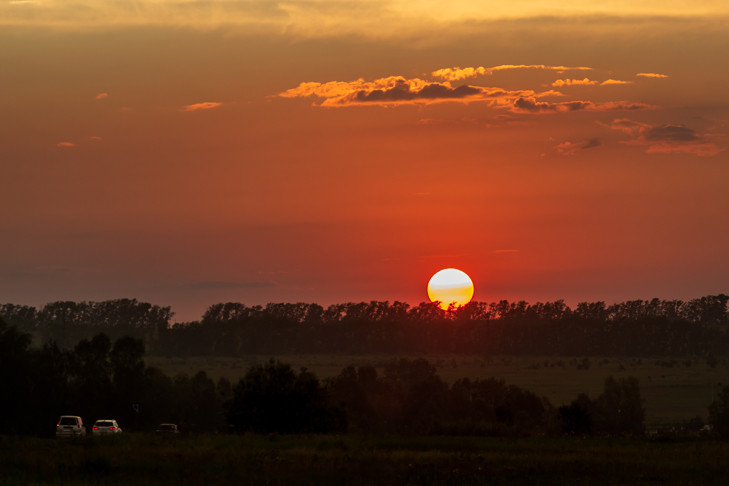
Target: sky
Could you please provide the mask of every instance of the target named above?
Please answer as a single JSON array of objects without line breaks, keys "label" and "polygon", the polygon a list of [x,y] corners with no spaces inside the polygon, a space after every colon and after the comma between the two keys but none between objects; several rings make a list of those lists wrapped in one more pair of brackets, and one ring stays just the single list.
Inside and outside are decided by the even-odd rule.
[{"label": "sky", "polygon": [[0,302],[39,307],[58,300],[89,301],[130,298],[172,308],[177,322],[196,320],[215,303],[315,302],[324,305],[375,300],[424,303],[428,279],[441,268],[457,267],[472,276],[476,301],[520,300],[612,303],[636,299],[688,299],[729,291],[729,190],[729,60],[729,3],[725,1],[487,1],[317,0],[268,1],[208,0],[0,0]]}]

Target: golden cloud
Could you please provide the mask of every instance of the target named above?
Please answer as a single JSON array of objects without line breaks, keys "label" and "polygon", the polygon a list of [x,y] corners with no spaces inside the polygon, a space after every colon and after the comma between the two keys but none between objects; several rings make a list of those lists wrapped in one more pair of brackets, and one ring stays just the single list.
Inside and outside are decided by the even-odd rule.
[{"label": "golden cloud", "polygon": [[361,79],[349,82],[336,81],[324,83],[308,82],[302,83],[297,87],[281,92],[278,96],[286,98],[313,97],[322,99],[318,106],[335,107],[362,105],[429,104],[433,103],[458,101],[463,102],[486,101],[492,104],[507,104],[521,96],[536,96],[532,90],[509,91],[500,88],[482,87],[466,85],[454,87],[448,82],[430,82],[418,78],[408,79],[401,76],[392,76],[368,82]]},{"label": "golden cloud", "polygon": [[432,72],[431,75],[437,78],[444,79],[448,81],[456,81],[473,77],[480,75],[492,74],[487,68],[480,66],[482,67],[469,67],[463,68],[457,67],[440,69]]},{"label": "golden cloud", "polygon": [[104,92],[97,94],[95,98],[98,100],[106,98],[110,95],[109,94],[105,92]]},{"label": "golden cloud", "polygon": [[599,86],[614,85],[622,85],[633,84],[632,81],[627,81],[611,79],[608,79],[599,84],[601,85]]},{"label": "golden cloud", "polygon": [[218,102],[200,102],[202,103],[197,103],[184,106],[180,111],[188,112],[213,109],[222,106],[222,103]]},{"label": "golden cloud", "polygon": [[68,148],[77,146],[74,144],[75,143],[63,141],[65,142],[60,142],[56,144],[57,147]]},{"label": "golden cloud", "polygon": [[668,78],[669,76],[664,74],[652,73],[638,73],[635,75],[640,77],[655,78]]},{"label": "golden cloud", "polygon": [[576,67],[560,66],[553,66],[540,64],[538,65],[499,65],[487,68],[482,66],[476,67],[469,67],[463,68],[457,67],[440,69],[432,72],[432,76],[450,81],[455,81],[475,77],[479,75],[490,75],[497,71],[512,70],[547,70],[561,72],[573,70],[592,70],[592,68],[580,66]]},{"label": "golden cloud", "polygon": [[553,82],[551,86],[557,87],[570,86],[581,85],[585,86],[594,85],[598,83],[598,81],[587,79],[589,78],[585,78],[581,80],[577,79],[559,79]]},{"label": "golden cloud", "polygon": [[[455,86],[450,80],[462,79],[476,74],[508,69],[589,70],[589,67],[578,67],[539,65],[501,65],[488,68],[448,68],[432,71],[434,78],[447,79],[434,81],[418,78],[408,78],[401,76],[390,76],[368,81],[361,78],[351,81],[303,82],[296,87],[277,93],[278,98],[314,98],[314,106],[331,107],[341,107],[361,105],[371,105],[388,106],[402,104],[428,104],[448,102],[470,103],[481,102],[493,107],[506,109],[519,113],[535,113],[583,111],[609,111],[632,110],[656,108],[644,103],[625,101],[594,102],[587,100],[579,100],[563,102],[541,101],[546,98],[566,96],[559,91],[549,90],[542,92],[526,89],[513,90],[497,87],[491,87],[466,84]],[[568,79],[556,80],[552,86],[597,85],[599,81],[584,79]],[[610,79],[600,85],[623,84],[629,83]]]}]

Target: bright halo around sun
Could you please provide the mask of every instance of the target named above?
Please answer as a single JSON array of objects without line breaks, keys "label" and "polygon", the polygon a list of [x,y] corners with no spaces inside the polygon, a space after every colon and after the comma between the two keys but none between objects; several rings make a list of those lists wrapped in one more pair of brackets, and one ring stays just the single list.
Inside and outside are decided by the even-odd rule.
[{"label": "bright halo around sun", "polygon": [[448,268],[439,271],[433,275],[428,283],[427,290],[429,298],[432,302],[439,301],[442,309],[447,310],[452,302],[457,308],[470,302],[473,296],[474,288],[471,278],[464,272],[460,270],[452,268]]}]

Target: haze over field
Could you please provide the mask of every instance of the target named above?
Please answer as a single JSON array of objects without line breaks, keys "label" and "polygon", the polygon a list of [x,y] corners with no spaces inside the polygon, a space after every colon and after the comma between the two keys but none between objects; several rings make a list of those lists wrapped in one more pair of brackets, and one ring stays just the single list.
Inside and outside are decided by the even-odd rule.
[{"label": "haze over field", "polygon": [[172,307],[178,320],[197,320],[211,303],[229,301],[263,305],[268,302],[427,301],[426,282],[439,268],[456,267],[472,276],[476,301],[565,299],[571,306],[580,301],[694,297],[727,292],[729,228],[726,224],[728,165],[729,4],[724,1],[678,2],[570,1],[551,7],[528,0],[494,6],[492,2],[317,1],[287,2],[144,0],[135,2],[0,0],[0,178],[4,183],[0,198],[0,301],[39,306],[55,300],[100,300],[129,297]]}]

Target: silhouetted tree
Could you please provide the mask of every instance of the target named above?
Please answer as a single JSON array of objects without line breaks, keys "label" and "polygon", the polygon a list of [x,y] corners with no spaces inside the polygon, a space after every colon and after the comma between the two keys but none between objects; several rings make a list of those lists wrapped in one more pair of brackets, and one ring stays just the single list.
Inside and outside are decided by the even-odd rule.
[{"label": "silhouetted tree", "polygon": [[596,400],[592,400],[584,394],[580,394],[568,407],[560,407],[559,414],[563,432],[570,434],[587,434],[629,436],[638,436],[644,434],[645,411],[638,380],[634,377],[623,378],[616,380],[611,376],[606,379],[603,392]]},{"label": "silhouetted tree", "polygon": [[709,423],[712,427],[713,433],[722,438],[729,438],[729,386],[725,386],[718,394],[709,406],[708,408],[709,414]]},{"label": "silhouetted tree", "polygon": [[310,432],[327,432],[341,427],[341,420],[336,411],[328,402],[323,388],[315,376],[303,368],[298,374],[289,365],[272,360],[265,364],[251,368],[235,387],[233,399],[227,414],[229,422],[238,431],[293,433]]},{"label": "silhouetted tree", "polygon": [[191,378],[184,374],[175,377],[173,391],[176,411],[175,420],[180,423],[184,430],[196,433],[207,433],[219,431],[223,428],[224,420],[224,413],[221,401],[216,392],[215,384],[204,371],[200,371]]},{"label": "silhouetted tree", "polygon": [[70,370],[69,353],[60,349],[55,343],[52,342],[31,353],[32,398],[26,405],[33,417],[27,421],[29,432],[42,436],[50,436],[54,433],[56,421],[59,415],[70,411],[71,396],[69,388],[69,376]]},{"label": "silhouetted tree", "polygon": [[644,431],[645,408],[641,394],[638,379],[634,377],[623,378],[616,380],[612,377],[608,377],[605,381],[604,391],[596,401],[596,407],[598,419],[595,424],[598,431],[612,435],[641,435]]},{"label": "silhouetted tree", "polygon": [[586,394],[582,393],[567,406],[561,406],[558,410],[562,431],[569,435],[588,436],[593,434],[593,424],[596,413],[595,408],[595,404]]},{"label": "silhouetted tree", "polygon": [[356,367],[351,365],[343,369],[338,376],[328,380],[327,389],[332,403],[344,410],[347,418],[347,425],[350,431],[362,432],[375,431],[379,426],[376,408],[379,398],[384,393],[384,386],[379,379],[377,371],[373,366]]},{"label": "silhouetted tree", "polygon": [[30,334],[20,332],[13,326],[9,326],[0,318],[0,385],[2,389],[0,393],[0,433],[7,433],[20,434],[27,425],[27,418],[26,409],[30,400],[32,387],[30,368],[30,356],[28,350],[31,340]]}]

